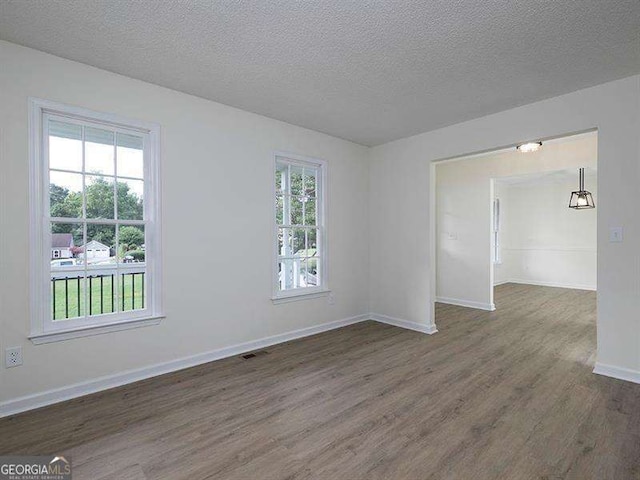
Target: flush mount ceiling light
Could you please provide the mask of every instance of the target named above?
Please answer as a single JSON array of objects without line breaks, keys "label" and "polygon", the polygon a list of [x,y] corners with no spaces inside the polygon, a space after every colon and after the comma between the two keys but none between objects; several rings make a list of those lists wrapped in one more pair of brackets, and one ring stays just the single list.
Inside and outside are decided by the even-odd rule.
[{"label": "flush mount ceiling light", "polygon": [[520,152],[525,153],[534,152],[538,150],[542,147],[542,142],[529,142],[516,146],[516,149]]},{"label": "flush mount ceiling light", "polygon": [[579,190],[571,192],[571,199],[570,197],[569,207],[575,209],[586,209],[595,208],[595,204],[593,199],[592,194],[584,189],[584,168],[579,168]]}]

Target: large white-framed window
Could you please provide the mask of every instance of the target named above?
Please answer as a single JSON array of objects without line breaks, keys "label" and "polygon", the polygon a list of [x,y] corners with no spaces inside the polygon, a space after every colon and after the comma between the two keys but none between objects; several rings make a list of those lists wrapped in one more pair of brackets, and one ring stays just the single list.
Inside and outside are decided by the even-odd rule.
[{"label": "large white-framed window", "polygon": [[90,334],[157,323],[162,316],[161,235],[159,160],[159,125],[37,99],[30,99],[30,183],[31,224],[30,255],[31,338],[34,343],[43,343]]},{"label": "large white-framed window", "polygon": [[274,301],[323,294],[328,291],[327,276],[327,257],[325,220],[326,198],[326,161],[284,153],[275,153],[274,183],[275,199],[275,237],[274,286],[273,297]]}]

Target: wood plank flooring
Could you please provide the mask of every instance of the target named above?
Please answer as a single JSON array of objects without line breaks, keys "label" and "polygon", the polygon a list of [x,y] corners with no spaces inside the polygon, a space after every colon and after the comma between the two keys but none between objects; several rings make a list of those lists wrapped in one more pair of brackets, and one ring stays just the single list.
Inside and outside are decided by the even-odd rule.
[{"label": "wood plank flooring", "polygon": [[437,305],[438,334],[431,336],[373,322],[367,322],[269,348],[267,354],[246,360],[238,356],[0,420],[0,453],[64,454],[73,458],[74,480],[213,479],[640,479],[640,386],[591,374],[595,358],[595,292],[508,284],[496,288],[497,312],[487,312],[446,305]]}]

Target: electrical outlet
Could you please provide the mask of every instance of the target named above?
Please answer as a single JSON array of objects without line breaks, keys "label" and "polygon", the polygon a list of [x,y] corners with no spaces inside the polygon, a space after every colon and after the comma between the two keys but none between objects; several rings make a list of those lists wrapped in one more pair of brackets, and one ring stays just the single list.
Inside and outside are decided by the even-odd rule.
[{"label": "electrical outlet", "polygon": [[334,305],[335,303],[335,297],[333,293],[329,293],[329,294],[327,297],[327,303],[330,305]]},{"label": "electrical outlet", "polygon": [[16,347],[10,347],[6,348],[5,353],[5,364],[6,368],[16,367],[22,365],[23,361],[22,352],[22,346]]}]

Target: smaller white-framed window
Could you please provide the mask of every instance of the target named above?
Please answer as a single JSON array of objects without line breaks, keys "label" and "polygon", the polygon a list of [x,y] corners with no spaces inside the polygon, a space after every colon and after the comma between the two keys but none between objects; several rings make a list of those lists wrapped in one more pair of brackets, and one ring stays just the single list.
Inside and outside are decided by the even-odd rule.
[{"label": "smaller white-framed window", "polygon": [[326,202],[326,161],[293,154],[275,153],[274,181],[275,221],[274,237],[275,255],[273,277],[273,301],[320,294],[328,292],[327,273],[327,252],[325,218]]},{"label": "smaller white-framed window", "polygon": [[30,99],[30,197],[31,227],[30,258],[31,338],[36,344],[154,323],[162,317],[161,286],[161,258],[159,170],[159,125],[37,99]]}]

